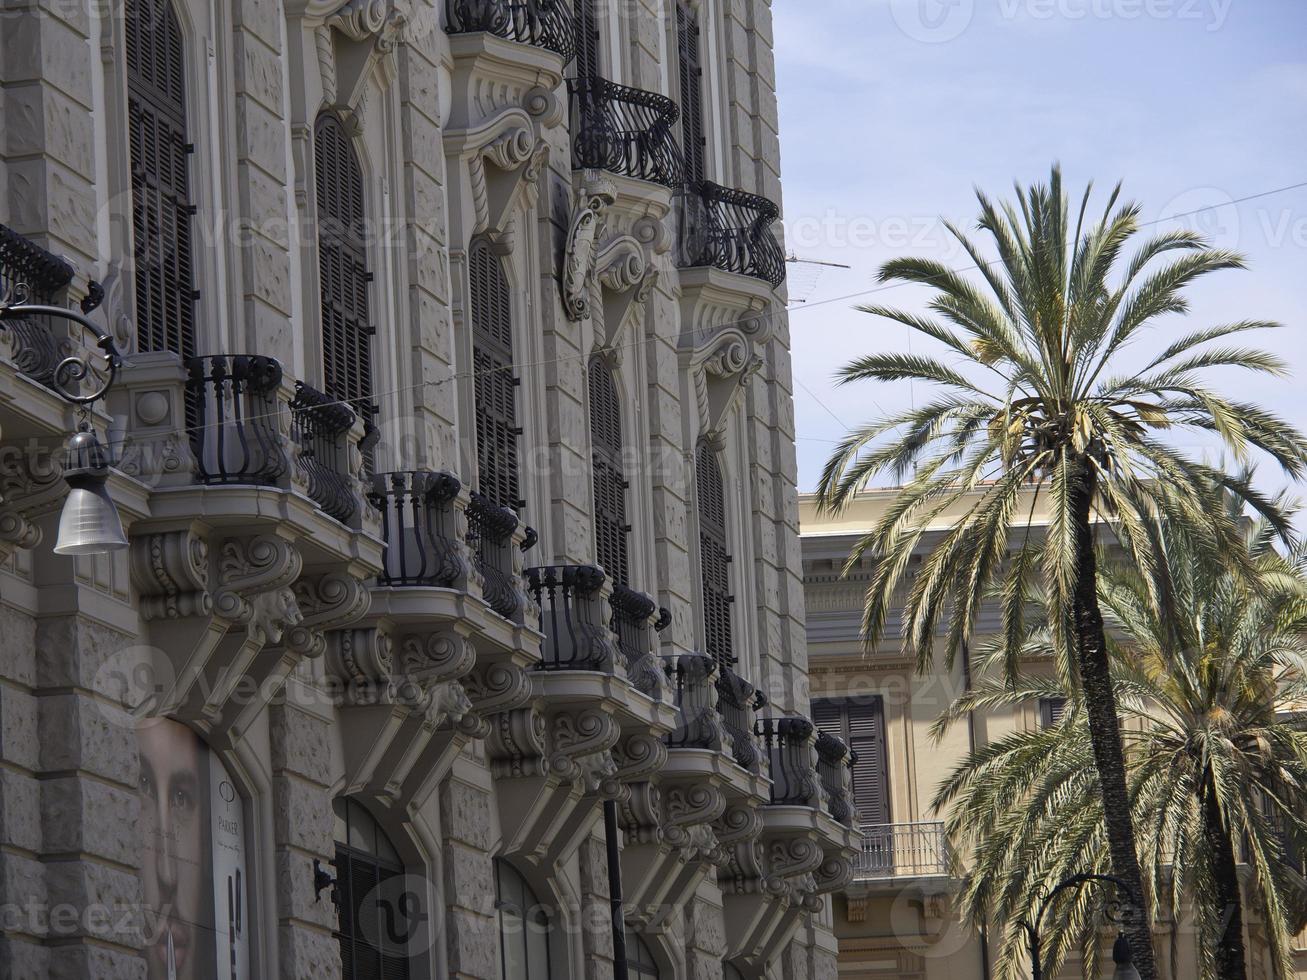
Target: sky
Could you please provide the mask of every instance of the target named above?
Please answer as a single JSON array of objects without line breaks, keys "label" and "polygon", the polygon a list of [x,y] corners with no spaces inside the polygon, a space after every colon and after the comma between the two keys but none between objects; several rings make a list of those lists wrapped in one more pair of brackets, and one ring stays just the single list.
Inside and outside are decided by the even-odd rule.
[{"label": "sky", "polygon": [[[860,301],[924,311],[924,290],[879,286],[874,275],[882,262],[899,255],[928,255],[960,268],[969,264],[938,221],[941,215],[973,229],[978,211],[973,188],[1010,198],[1013,184],[1044,180],[1057,160],[1074,198],[1089,179],[1104,196],[1118,180],[1157,231],[1184,225],[1247,255],[1249,270],[1222,272],[1191,289],[1188,322],[1173,317],[1130,355],[1138,358],[1187,329],[1245,319],[1274,320],[1285,328],[1247,337],[1287,359],[1294,373],[1285,380],[1231,373],[1213,375],[1219,390],[1254,400],[1307,429],[1307,186],[1270,195],[1265,192],[1307,182],[1307,0],[773,0],[787,246],[798,258],[847,264],[849,270],[790,264],[792,336],[800,490],[814,490],[827,455],[847,428],[919,402],[930,393],[905,383],[834,386],[836,368],[859,353],[873,350],[928,351],[932,343],[901,326],[853,310]],[[1268,461],[1258,475],[1269,489],[1286,485]],[[1211,457],[1211,448],[1193,443],[1192,452]]]}]

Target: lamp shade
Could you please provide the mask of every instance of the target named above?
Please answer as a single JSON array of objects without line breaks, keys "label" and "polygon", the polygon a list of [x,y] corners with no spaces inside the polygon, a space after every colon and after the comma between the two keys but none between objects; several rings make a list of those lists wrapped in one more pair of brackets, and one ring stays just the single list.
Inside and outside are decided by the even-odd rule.
[{"label": "lamp shade", "polygon": [[125,548],[128,544],[115,506],[107,491],[108,464],[103,448],[93,430],[84,428],[70,438],[67,448],[64,478],[70,489],[62,510],[54,553],[69,556],[104,553]]}]

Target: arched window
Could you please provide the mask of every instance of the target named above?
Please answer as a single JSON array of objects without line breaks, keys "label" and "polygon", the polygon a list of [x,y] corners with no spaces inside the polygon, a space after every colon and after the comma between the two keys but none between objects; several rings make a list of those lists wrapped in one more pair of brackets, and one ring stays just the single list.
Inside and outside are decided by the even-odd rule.
[{"label": "arched window", "polygon": [[626,947],[628,974],[633,978],[650,978],[650,980],[659,980],[661,973],[649,947],[642,936],[627,927],[626,932]]},{"label": "arched window", "polygon": [[195,291],[191,225],[194,212],[190,197],[188,172],[191,147],[187,138],[183,40],[178,18],[170,0],[127,0],[125,11],[126,54],[134,248],[134,281],[137,346],[140,351],[171,351],[187,358],[195,353]]},{"label": "arched window", "polygon": [[409,962],[406,950],[412,927],[425,921],[420,906],[425,896],[415,895],[403,888],[404,868],[396,849],[373,816],[356,801],[338,798],[333,803],[336,819],[336,869],[339,928],[337,934],[343,968],[343,980],[363,980],[369,978],[408,980]]},{"label": "arched window", "polygon": [[369,281],[365,235],[363,174],[352,140],[335,113],[323,112],[315,124],[315,198],[317,214],[321,328],[324,390],[334,398],[351,402],[365,417],[370,410],[373,392],[371,342],[374,332],[369,309]]},{"label": "arched window", "polygon": [[589,386],[595,516],[596,557],[615,585],[627,585],[629,576],[626,504],[627,483],[624,474],[620,404],[611,370],[601,357],[597,356],[590,361]]},{"label": "arched window", "polygon": [[705,443],[701,443],[696,454],[696,483],[697,487],[703,616],[705,631],[705,653],[714,658],[721,667],[731,667],[737,662],[732,643],[732,598],[730,586],[730,558],[728,545],[725,487],[722,472],[715,452]]},{"label": "arched window", "polygon": [[519,491],[516,396],[517,379],[514,374],[511,299],[507,277],[501,260],[484,241],[477,241],[469,253],[470,309],[474,350],[473,358],[477,448],[478,490],[495,504],[517,510],[522,506]]},{"label": "arched window", "polygon": [[496,860],[496,882],[503,967],[503,980],[550,980],[551,976],[549,935],[550,923],[547,909],[541,904],[527,881],[512,865],[503,860]]}]

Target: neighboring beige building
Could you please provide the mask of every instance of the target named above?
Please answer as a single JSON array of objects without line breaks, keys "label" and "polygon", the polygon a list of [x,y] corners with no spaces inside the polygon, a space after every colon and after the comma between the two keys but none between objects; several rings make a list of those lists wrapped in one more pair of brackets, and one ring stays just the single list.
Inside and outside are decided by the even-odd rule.
[{"label": "neighboring beige building", "polygon": [[[824,730],[849,734],[851,747],[857,754],[854,795],[863,829],[863,854],[850,885],[836,897],[833,911],[842,980],[985,980],[992,955],[978,933],[960,921],[954,900],[961,882],[950,872],[950,856],[941,818],[929,805],[939,784],[968,751],[1017,730],[1029,730],[1053,721],[1062,704],[1038,700],[1015,711],[977,712],[972,724],[956,724],[940,744],[927,731],[944,707],[966,687],[967,657],[959,655],[951,672],[945,667],[942,649],[933,670],[918,676],[914,662],[898,653],[897,622],[892,619],[876,652],[867,652],[860,636],[860,621],[869,580],[868,561],[844,577],[841,570],[858,540],[875,524],[898,491],[879,489],[862,493],[839,516],[819,515],[814,494],[800,494],[801,541],[813,717]],[[1170,980],[1189,980],[1196,975],[1191,951],[1182,944],[1172,969],[1169,927],[1158,927],[1159,965]],[[999,626],[996,609],[988,609],[976,623],[977,647]],[[923,555],[960,510],[956,508],[939,515],[938,526],[922,538]],[[1047,523],[1046,510],[1037,502],[1021,509],[1036,527]],[[1250,947],[1257,948],[1255,913],[1247,909]],[[1258,957],[1250,976],[1270,979],[1269,967]],[[1307,935],[1297,937],[1304,952],[1298,977],[1307,977]],[[1068,967],[1061,980],[1080,980],[1084,972]],[[1030,663],[1031,671],[1052,670],[1051,663]]]},{"label": "neighboring beige building", "polygon": [[[130,542],[122,551],[65,558],[53,553],[66,487],[59,453],[77,418],[56,390],[62,358],[87,342],[63,320],[6,315],[0,372],[0,974],[17,978],[606,980],[624,935],[628,975],[646,980],[830,980],[837,972],[826,897],[848,882],[857,846],[847,807],[847,751],[803,718],[808,713],[783,250],[779,241],[779,148],[769,0],[142,0],[0,3],[0,292],[84,310],[125,355],[120,378],[89,417],[113,464],[107,484]],[[619,870],[625,901],[612,928],[609,884]]]}]

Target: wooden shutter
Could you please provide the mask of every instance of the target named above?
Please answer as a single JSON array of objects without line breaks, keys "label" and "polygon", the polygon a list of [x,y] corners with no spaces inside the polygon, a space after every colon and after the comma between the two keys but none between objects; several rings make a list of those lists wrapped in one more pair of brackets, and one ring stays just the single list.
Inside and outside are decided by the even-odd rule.
[{"label": "wooden shutter", "polygon": [[575,14],[577,38],[576,70],[578,78],[587,79],[600,77],[600,37],[595,0],[575,0]]},{"label": "wooden shutter", "polygon": [[[335,862],[338,909],[338,928],[336,936],[340,949],[343,980],[410,980],[409,957],[397,954],[411,936],[409,930],[420,914],[422,909],[384,907],[397,900],[403,883],[404,869],[393,861],[337,841]],[[345,836],[350,837],[349,827],[354,820],[363,820],[371,824],[365,831],[377,838],[384,838],[384,832],[372,817],[360,808],[350,805]],[[396,886],[383,890],[377,886],[393,879],[401,879]],[[387,846],[387,852],[393,853],[393,847]]]},{"label": "wooden shutter", "polygon": [[374,331],[369,312],[369,285],[371,276],[367,268],[364,214],[364,188],[362,170],[350,136],[333,113],[323,112],[315,125],[315,195],[318,225],[318,246],[324,391],[333,398],[349,401],[365,418],[371,413],[373,388],[371,344]]},{"label": "wooden shutter", "polygon": [[195,353],[195,291],[192,248],[193,207],[190,199],[188,167],[191,148],[187,140],[183,40],[178,19],[170,0],[126,0],[125,23],[134,249],[134,281],[137,346],[140,351],[171,351],[187,358]]},{"label": "wooden shutter", "polygon": [[864,824],[885,824],[890,822],[890,814],[883,700],[880,696],[861,696],[853,700],[819,699],[812,701],[813,719],[819,729],[840,736],[857,756],[853,769],[854,801],[860,821]]},{"label": "wooden shutter", "polygon": [[1067,705],[1067,699],[1062,697],[1054,698],[1041,698],[1039,702],[1041,728],[1047,729],[1060,723],[1065,713]]},{"label": "wooden shutter", "polygon": [[501,261],[483,240],[473,245],[469,255],[470,301],[474,351],[473,362],[479,492],[496,504],[518,510],[524,505],[519,496],[518,443],[519,429],[517,423],[511,313],[511,298],[506,275]]},{"label": "wooden shutter", "polygon": [[730,589],[730,576],[724,480],[715,452],[704,443],[697,450],[696,462],[702,595],[705,630],[705,653],[725,667],[733,666],[738,660],[733,651],[732,634],[732,597]]},{"label": "wooden shutter", "polygon": [[601,357],[593,357],[589,367],[590,423],[591,430],[595,519],[596,559],[609,574],[614,585],[627,585],[629,576],[626,503],[627,482],[624,475],[620,404],[611,370]]},{"label": "wooden shutter", "polygon": [[678,56],[683,151],[685,159],[685,177],[687,185],[694,186],[706,178],[706,172],[703,115],[701,43],[697,13],[683,0],[677,0],[677,15]]}]

